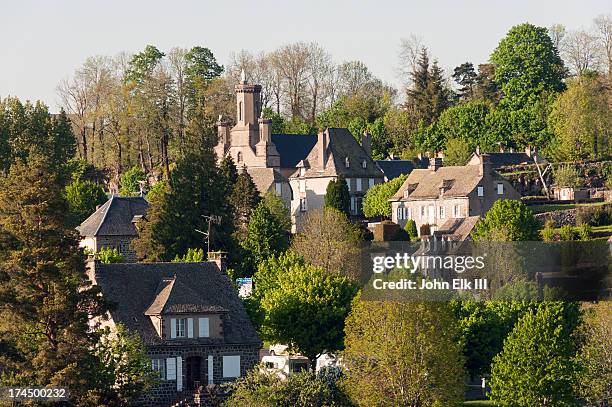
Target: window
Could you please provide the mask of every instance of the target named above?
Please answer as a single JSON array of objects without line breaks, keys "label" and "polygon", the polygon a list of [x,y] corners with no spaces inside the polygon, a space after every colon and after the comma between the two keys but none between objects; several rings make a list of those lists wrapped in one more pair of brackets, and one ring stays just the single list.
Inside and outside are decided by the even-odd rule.
[{"label": "window", "polygon": [[405,219],[412,219],[412,217],[411,208],[405,208]]},{"label": "window", "polygon": [[420,209],[420,216],[421,218],[425,218],[426,216],[426,208],[425,206],[421,206]]},{"label": "window", "polygon": [[367,168],[367,162],[368,161],[364,160],[362,162],[362,168],[365,168],[363,169]]},{"label": "window", "polygon": [[159,376],[160,378],[165,379],[166,377],[166,363],[165,359],[152,359],[152,370],[156,372]]},{"label": "window", "polygon": [[307,210],[307,203],[306,198],[300,198],[300,209],[303,213],[304,212]]},{"label": "window", "polygon": [[240,377],[240,358],[239,354],[234,356],[223,356],[222,363],[223,361],[223,378],[231,378]]},{"label": "window", "polygon": [[355,213],[356,212],[355,197],[351,197],[350,200],[350,211],[351,213]]},{"label": "window", "polygon": [[408,198],[409,196],[409,191],[407,188],[404,192],[404,198]]},{"label": "window", "polygon": [[461,216],[461,205],[457,204],[458,205],[454,205],[453,216],[456,218],[460,218]]},{"label": "window", "polygon": [[346,178],[346,181],[349,193],[351,190],[351,180],[350,178]]},{"label": "window", "polygon": [[242,102],[243,101],[239,102],[239,121],[243,121],[243,104]]},{"label": "window", "polygon": [[504,192],[503,184],[499,183],[498,185],[497,183],[497,193],[498,195],[502,195]]},{"label": "window", "polygon": [[444,219],[445,217],[445,208],[444,206],[440,206],[439,209],[439,217],[440,219]]},{"label": "window", "polygon": [[180,319],[176,319],[176,337],[178,338],[182,338],[186,337],[186,329],[187,319],[185,318],[178,318]]},{"label": "window", "polygon": [[478,186],[477,189],[477,194],[479,197],[483,197],[484,195],[484,187],[482,186]]},{"label": "window", "polygon": [[404,219],[403,214],[403,208],[399,207],[397,209],[397,219],[400,220]]},{"label": "window", "polygon": [[198,337],[202,338],[206,338],[210,336],[209,327],[209,318],[207,317],[201,317],[199,318],[198,319]]},{"label": "window", "polygon": [[361,178],[357,178],[356,181],[356,191],[362,191],[362,180]]},{"label": "window", "polygon": [[368,189],[372,188],[373,186],[374,188],[375,183],[375,179],[373,178],[369,178],[368,181]]},{"label": "window", "polygon": [[242,163],[243,159],[243,156],[241,152],[238,152],[237,155],[237,163]]},{"label": "window", "polygon": [[348,168],[350,167],[350,162],[349,157],[346,157],[345,160],[345,167]]}]

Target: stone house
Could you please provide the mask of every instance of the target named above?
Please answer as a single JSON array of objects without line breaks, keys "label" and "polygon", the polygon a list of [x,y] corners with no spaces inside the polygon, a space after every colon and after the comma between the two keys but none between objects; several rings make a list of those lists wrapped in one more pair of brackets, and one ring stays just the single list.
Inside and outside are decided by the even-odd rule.
[{"label": "stone house", "polygon": [[146,395],[146,405],[167,406],[197,395],[200,386],[227,382],[243,376],[258,363],[262,343],[251,323],[232,283],[223,270],[222,259],[199,263],[126,263],[104,264],[97,262],[89,270],[89,276],[92,282],[101,288],[102,295],[114,305],[103,325],[113,328],[120,323],[131,332],[136,332],[141,337],[153,367],[159,374],[160,382]]},{"label": "stone house", "polygon": [[329,182],[341,176],[346,177],[351,193],[351,206],[353,214],[358,217],[361,212],[362,195],[373,185],[384,182],[384,175],[371,157],[371,140],[368,134],[363,135],[361,145],[347,129],[330,128],[320,131],[318,135],[284,134],[272,134],[272,124],[270,119],[261,118],[261,86],[247,83],[243,74],[241,82],[235,86],[236,98],[236,125],[230,129],[229,123],[220,117],[218,124],[218,143],[214,150],[219,160],[228,156],[232,157],[239,170],[246,170],[252,177],[260,193],[273,192],[280,196],[290,210],[294,229],[301,218],[307,211],[323,207],[325,191]]},{"label": "stone house", "polygon": [[578,188],[570,187],[552,186],[551,190],[553,197],[556,200],[572,201],[587,200],[590,198],[590,190],[587,188]]},{"label": "stone house", "polygon": [[390,199],[392,208],[392,220],[403,228],[409,219],[414,219],[419,235],[430,235],[441,228],[443,224],[452,219],[459,219],[476,216],[483,216],[497,199],[519,199],[520,195],[509,182],[500,176],[493,168],[486,154],[481,154],[478,164],[470,164],[463,166],[455,166],[443,167],[441,158],[430,158],[430,166],[426,169],[414,169],[395,195]]},{"label": "stone house", "polygon": [[135,222],[146,214],[148,203],[143,197],[127,197],[111,196],[107,202],[97,208],[97,210],[84,221],[77,228],[81,236],[80,246],[92,253],[97,253],[103,248],[115,248],[122,254],[127,262],[137,261],[135,252],[131,249],[131,242],[137,235],[137,230],[135,226]]},{"label": "stone house", "polygon": [[[523,151],[516,152],[512,150],[510,151],[490,152],[485,154],[489,156],[490,166],[495,170],[505,167],[521,165],[528,165],[537,163],[539,165],[544,165],[548,163],[544,158],[540,156],[535,148],[529,146]],[[480,148],[476,146],[476,150],[472,155],[466,165],[478,165],[481,156],[486,153],[481,153]]]}]

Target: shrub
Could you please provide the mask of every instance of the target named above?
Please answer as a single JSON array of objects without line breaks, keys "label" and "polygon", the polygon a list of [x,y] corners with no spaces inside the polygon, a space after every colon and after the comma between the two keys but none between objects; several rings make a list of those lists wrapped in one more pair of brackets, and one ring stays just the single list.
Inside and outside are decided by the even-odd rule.
[{"label": "shrub", "polygon": [[592,230],[591,226],[585,223],[586,224],[582,224],[577,227],[576,226],[576,230],[580,239],[580,240],[584,241],[591,240],[592,236]]},{"label": "shrub", "polygon": [[104,264],[117,263],[121,263],[125,260],[123,255],[115,248],[103,248],[97,252],[98,259]]},{"label": "shrub", "polygon": [[204,250],[201,248],[189,248],[186,254],[181,257],[177,254],[171,262],[181,262],[185,263],[192,262],[203,262],[205,259]]},{"label": "shrub", "polygon": [[418,238],[418,234],[415,221],[411,219],[406,223],[404,229],[408,235],[411,241],[416,241]]},{"label": "shrub", "polygon": [[575,240],[576,235],[574,231],[574,228],[570,225],[563,225],[559,230],[559,234],[560,240],[565,241],[570,241]]},{"label": "shrub", "polygon": [[549,225],[546,225],[541,231],[540,233],[543,241],[546,242],[551,242],[557,240],[557,238],[555,228]]},{"label": "shrub", "polygon": [[557,168],[554,173],[554,177],[555,185],[561,187],[572,187],[576,188],[585,185],[582,177],[578,170],[573,167],[569,165],[564,165]]},{"label": "shrub", "polygon": [[582,206],[577,208],[576,213],[576,224],[587,224],[591,226],[602,226],[612,224],[612,204],[605,204],[598,206]]}]

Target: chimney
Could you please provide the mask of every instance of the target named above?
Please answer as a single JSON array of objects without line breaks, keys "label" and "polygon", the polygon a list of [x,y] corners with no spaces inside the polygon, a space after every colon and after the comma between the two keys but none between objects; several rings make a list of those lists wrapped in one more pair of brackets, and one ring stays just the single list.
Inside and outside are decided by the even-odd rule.
[{"label": "chimney", "polygon": [[230,136],[229,125],[227,121],[223,119],[222,115],[219,115],[219,118],[217,123],[218,137],[218,144],[225,146],[229,145],[230,139],[229,141]]},{"label": "chimney", "polygon": [[476,154],[479,155],[480,155],[481,152],[480,147],[481,146],[477,145],[475,151]]},{"label": "chimney", "polygon": [[367,130],[365,130],[362,136],[362,147],[365,151],[367,155],[371,157],[372,153],[371,148],[371,138]]},{"label": "chimney", "polygon": [[260,141],[270,142],[271,140],[271,131],[272,121],[273,120],[261,117],[258,120],[260,132]]},{"label": "chimney", "polygon": [[490,173],[492,169],[490,160],[490,156],[487,154],[482,154],[480,157],[479,176],[482,177],[486,174]]},{"label": "chimney", "polygon": [[438,157],[434,157],[429,159],[429,165],[428,169],[433,171],[437,171],[441,166],[442,168],[442,158]]},{"label": "chimney", "polygon": [[227,261],[227,252],[219,251],[215,251],[217,252],[208,252],[208,261],[213,262],[214,262],[222,273],[226,273]]},{"label": "chimney", "polygon": [[319,164],[322,170],[324,170],[326,164],[327,158],[328,136],[329,138],[328,130],[321,130],[318,134],[317,146],[318,150],[319,160]]},{"label": "chimney", "polygon": [[525,147],[525,153],[528,157],[532,157],[532,153],[533,155],[535,152],[531,147],[530,145],[529,145]]}]

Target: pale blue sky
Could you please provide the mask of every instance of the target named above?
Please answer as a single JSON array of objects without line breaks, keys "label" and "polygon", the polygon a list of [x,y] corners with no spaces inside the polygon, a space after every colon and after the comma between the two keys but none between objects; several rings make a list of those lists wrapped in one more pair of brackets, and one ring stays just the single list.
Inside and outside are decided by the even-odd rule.
[{"label": "pale blue sky", "polygon": [[25,99],[43,99],[55,112],[57,105],[55,87],[60,80],[70,75],[89,55],[113,55],[121,51],[139,52],[147,44],[153,44],[163,51],[175,46],[188,47],[199,45],[209,47],[221,63],[226,63],[230,53],[245,48],[253,51],[271,50],[282,44],[295,41],[316,41],[328,49],[337,62],[358,59],[366,63],[376,75],[393,84],[399,83],[396,73],[399,40],[413,33],[421,36],[441,65],[448,69],[466,61],[476,64],[486,61],[490,53],[512,25],[527,21],[544,27],[558,22],[570,28],[589,27],[594,16],[612,11],[611,3],[605,0],[573,1],[538,1],[532,0],[504,1],[466,0],[426,2],[421,1],[381,0],[374,1],[356,0],[273,0],[131,1],[127,0],[85,1],[54,0],[47,1],[14,0],[0,5],[0,98],[9,94]]}]

